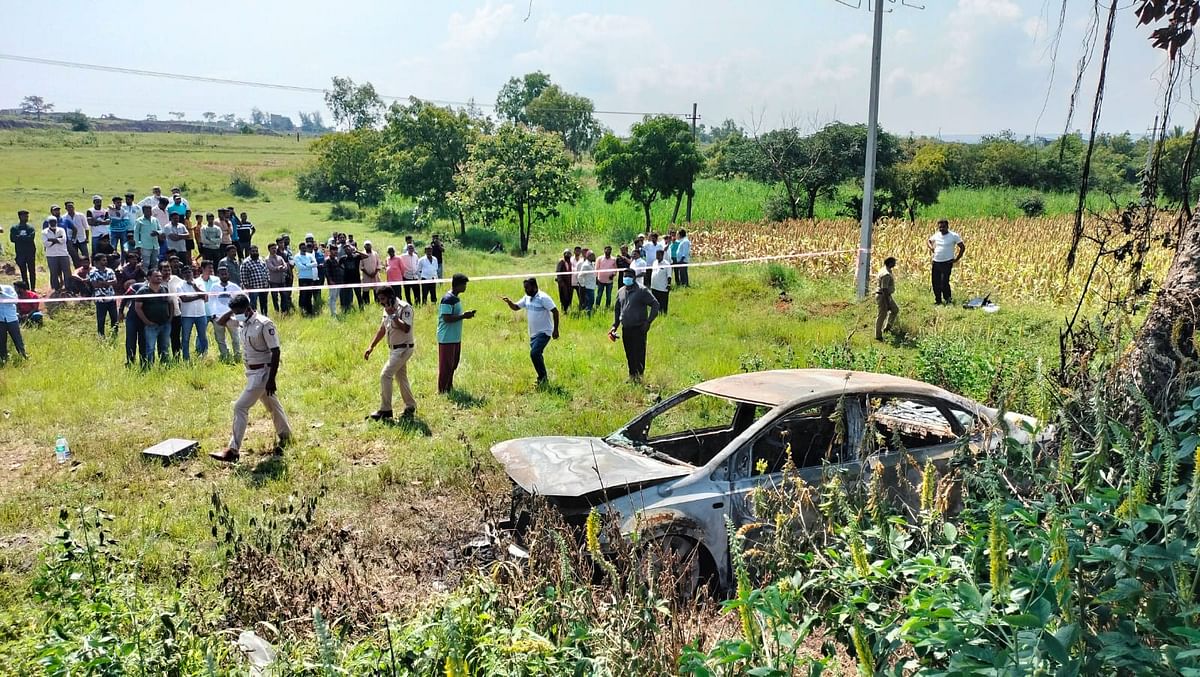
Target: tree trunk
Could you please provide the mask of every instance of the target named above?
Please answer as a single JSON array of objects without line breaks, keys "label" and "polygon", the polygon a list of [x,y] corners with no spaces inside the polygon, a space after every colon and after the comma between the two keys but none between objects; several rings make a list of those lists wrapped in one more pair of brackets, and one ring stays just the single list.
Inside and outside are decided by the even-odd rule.
[{"label": "tree trunk", "polygon": [[683,196],[683,191],[677,194],[677,197],[671,219],[671,224],[677,223],[678,214]]},{"label": "tree trunk", "polygon": [[465,222],[465,215],[463,211],[459,210],[458,216],[460,225],[460,234],[464,237],[466,233]]},{"label": "tree trunk", "polygon": [[685,221],[690,224],[692,220],[692,208],[693,202],[694,190],[689,190],[687,194],[685,217]]},{"label": "tree trunk", "polygon": [[531,225],[530,223],[528,230],[526,225],[524,208],[518,209],[519,225],[519,235],[521,252],[525,254],[528,250],[528,245],[530,237],[529,229],[531,229]]},{"label": "tree trunk", "polygon": [[1108,376],[1109,405],[1119,420],[1134,428],[1141,419],[1141,404],[1130,392],[1131,388],[1139,391],[1160,415],[1166,415],[1181,390],[1190,386],[1197,376],[1197,350],[1196,333],[1200,301],[1200,211],[1182,227],[1174,257],[1160,291],[1152,303],[1144,323],[1120,360]]},{"label": "tree trunk", "polygon": [[651,202],[642,202],[643,206],[645,218],[645,233],[648,234],[651,232],[652,223],[651,222]]},{"label": "tree trunk", "polygon": [[815,204],[817,196],[817,191],[809,190],[807,192],[806,213],[807,219],[813,219],[815,216]]}]

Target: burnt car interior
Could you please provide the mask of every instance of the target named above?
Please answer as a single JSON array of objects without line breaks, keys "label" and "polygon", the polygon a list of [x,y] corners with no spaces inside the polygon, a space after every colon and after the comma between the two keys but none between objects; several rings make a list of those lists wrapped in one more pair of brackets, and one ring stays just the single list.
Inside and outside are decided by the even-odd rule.
[{"label": "burnt car interior", "polygon": [[827,402],[789,415],[773,425],[753,443],[751,474],[760,475],[782,472],[786,464],[789,448],[792,462],[796,468],[802,468],[819,466],[826,462],[836,464],[846,461],[846,445],[837,435],[835,414],[837,402]]},{"label": "burnt car interior", "polygon": [[751,426],[766,410],[753,404],[723,398],[692,391],[683,394],[679,400],[660,409],[652,410],[629,425],[622,433],[633,443],[649,446],[657,452],[691,465],[701,466],[709,462],[737,436]]},{"label": "burnt car interior", "polygon": [[909,451],[955,443],[966,430],[961,416],[956,412],[951,412],[944,404],[901,396],[882,398],[871,417],[881,450],[896,451],[897,442]]}]

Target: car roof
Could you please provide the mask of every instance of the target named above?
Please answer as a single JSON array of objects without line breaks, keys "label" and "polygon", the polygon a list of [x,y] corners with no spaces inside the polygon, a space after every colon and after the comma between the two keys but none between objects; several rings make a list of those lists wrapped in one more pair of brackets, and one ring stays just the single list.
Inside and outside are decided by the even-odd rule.
[{"label": "car roof", "polygon": [[968,404],[972,401],[938,387],[911,379],[885,374],[857,371],[826,369],[793,369],[764,371],[731,375],[697,384],[693,389],[706,394],[765,406],[776,407],[801,398],[816,398],[846,394],[874,394],[901,393],[941,398]]}]

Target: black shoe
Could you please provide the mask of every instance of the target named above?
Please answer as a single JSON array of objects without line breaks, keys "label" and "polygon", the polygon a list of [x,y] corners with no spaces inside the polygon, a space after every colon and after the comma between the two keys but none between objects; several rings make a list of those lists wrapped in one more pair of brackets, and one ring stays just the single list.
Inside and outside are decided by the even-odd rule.
[{"label": "black shoe", "polygon": [[416,407],[406,407],[403,411],[401,415],[402,418],[413,418],[415,415]]},{"label": "black shoe", "polygon": [[379,410],[367,416],[368,419],[373,420],[389,420],[393,418],[393,412],[390,410]]}]

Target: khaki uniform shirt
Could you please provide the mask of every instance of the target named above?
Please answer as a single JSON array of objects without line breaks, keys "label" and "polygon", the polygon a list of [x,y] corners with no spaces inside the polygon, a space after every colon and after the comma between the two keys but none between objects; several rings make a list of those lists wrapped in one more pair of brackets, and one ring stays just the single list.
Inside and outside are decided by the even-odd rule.
[{"label": "khaki uniform shirt", "polygon": [[893,295],[895,288],[894,278],[891,272],[886,267],[877,272],[877,278],[878,286],[877,295],[881,297],[889,297]]},{"label": "khaki uniform shirt", "polygon": [[259,313],[255,313],[241,328],[242,351],[245,365],[261,365],[271,363],[272,349],[281,347],[275,325],[272,320]]},{"label": "khaki uniform shirt", "polygon": [[[395,315],[389,315],[385,310],[381,322],[381,326],[386,332],[385,338],[389,348],[396,345],[410,345],[414,343],[412,330],[414,317],[414,311],[412,306],[403,300],[397,298],[394,303]],[[409,326],[409,330],[405,331],[399,327],[396,320]]]}]

